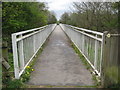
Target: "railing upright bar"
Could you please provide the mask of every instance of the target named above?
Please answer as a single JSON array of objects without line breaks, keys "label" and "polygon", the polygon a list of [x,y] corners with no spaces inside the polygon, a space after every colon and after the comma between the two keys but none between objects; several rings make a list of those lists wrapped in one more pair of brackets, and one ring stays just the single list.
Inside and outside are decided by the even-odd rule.
[{"label": "railing upright bar", "polygon": [[36,46],[36,42],[35,38],[36,36],[34,34],[33,39],[33,48],[35,54]]},{"label": "railing upright bar", "polygon": [[[98,55],[98,42],[99,41],[95,40],[95,52],[94,65],[95,69],[97,69],[97,65]],[[97,35],[96,33],[96,37],[97,39]]]},{"label": "railing upright bar", "polygon": [[14,68],[15,78],[18,79],[19,79],[19,72],[18,59],[17,47],[16,34],[12,34],[12,44],[13,52],[14,64]]},{"label": "railing upright bar", "polygon": [[85,39],[84,35],[82,35],[82,51],[84,54],[84,51]]},{"label": "railing upright bar", "polygon": [[[21,40],[19,44],[20,47],[19,50],[20,55],[19,53],[20,57],[19,55],[20,59],[20,69],[23,70],[24,66],[24,58],[23,45],[23,40]],[[19,36],[22,37],[22,35]]]},{"label": "railing upright bar", "polygon": [[102,70],[102,65],[103,53],[103,46],[105,42],[105,37],[106,33],[103,33],[102,41],[101,46],[101,51],[100,64],[100,77],[102,73],[101,74]]}]

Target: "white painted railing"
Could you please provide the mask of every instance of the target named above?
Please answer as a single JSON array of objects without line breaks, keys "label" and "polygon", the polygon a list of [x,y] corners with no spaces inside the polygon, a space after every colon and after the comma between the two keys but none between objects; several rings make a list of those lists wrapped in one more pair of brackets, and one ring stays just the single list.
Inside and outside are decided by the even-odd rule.
[{"label": "white painted railing", "polygon": [[22,74],[27,66],[32,60],[33,58],[41,47],[50,34],[54,29],[56,25],[57,24],[50,24],[52,25],[47,25],[42,27],[29,30],[16,33],[13,33],[12,36],[12,42],[13,54],[14,64],[14,68],[15,78],[18,79],[19,79]]},{"label": "white painted railing", "polygon": [[103,33],[94,31],[81,28],[76,27],[69,25],[64,24],[60,24],[61,27],[64,31],[69,37],[71,40],[76,46],[83,55],[94,70],[100,77],[101,74],[101,68],[102,56],[103,40]]}]

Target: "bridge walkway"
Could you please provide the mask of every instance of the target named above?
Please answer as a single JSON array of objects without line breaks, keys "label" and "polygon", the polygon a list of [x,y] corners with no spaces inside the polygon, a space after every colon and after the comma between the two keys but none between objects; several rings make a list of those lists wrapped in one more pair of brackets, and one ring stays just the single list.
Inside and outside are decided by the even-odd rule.
[{"label": "bridge walkway", "polygon": [[55,29],[50,36],[43,51],[40,55],[36,61],[34,66],[33,67],[35,71],[32,72],[31,75],[30,79],[28,83],[30,85],[45,85],[62,86],[92,86],[94,85],[94,81],[93,81],[91,73],[89,72],[83,64],[79,57],[75,52],[71,45],[69,38],[66,35],[62,30],[58,24]]}]

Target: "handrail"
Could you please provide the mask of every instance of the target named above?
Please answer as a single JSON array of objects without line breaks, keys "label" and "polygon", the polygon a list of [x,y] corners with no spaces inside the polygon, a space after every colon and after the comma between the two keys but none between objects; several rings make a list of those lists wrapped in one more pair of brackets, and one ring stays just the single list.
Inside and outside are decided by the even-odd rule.
[{"label": "handrail", "polygon": [[98,75],[99,76],[101,76],[101,64],[102,60],[103,46],[103,33],[95,31],[85,29],[76,27],[70,25],[64,24],[60,24],[60,25],[63,30],[68,36],[74,44],[86,59],[89,64],[90,64],[93,69]]},{"label": "handrail", "polygon": [[66,26],[70,26],[72,28],[81,30],[87,32],[99,35],[101,35],[102,37],[103,33],[91,30],[86,29],[73,26],[69,25]]},{"label": "handrail", "polygon": [[[79,30],[77,30],[74,28],[73,30],[77,32],[81,33],[87,36],[97,40],[102,42],[102,38],[99,38],[93,35],[89,34],[85,32],[83,32]],[[100,34],[96,33],[98,34],[96,35],[102,35]],[[93,32],[91,31],[89,30],[89,32]],[[71,26],[70,25],[70,27],[71,27]],[[95,34],[95,33],[94,32],[94,34]]]},{"label": "handrail", "polygon": [[[35,34],[43,31],[45,29],[42,28],[40,29],[38,30],[40,31],[35,31],[39,29],[33,30],[36,32],[33,32],[27,35],[17,38],[17,41],[19,41],[28,37]],[[20,33],[19,35],[21,35]],[[45,28],[46,28],[46,27],[45,26]],[[41,31],[41,29],[42,29],[42,30]]]},{"label": "handrail", "polygon": [[47,25],[42,27],[32,29],[25,31],[14,33],[12,35],[12,46],[13,52],[14,68],[15,78],[18,79],[19,79],[22,74],[26,68],[33,59],[33,58],[37,53],[43,44],[54,29],[55,29],[56,25],[57,24],[49,24],[51,25]]},{"label": "handrail", "polygon": [[25,34],[26,33],[38,30],[38,29],[42,29],[48,26],[48,25],[41,27],[28,30],[15,33],[13,34],[18,35]]}]

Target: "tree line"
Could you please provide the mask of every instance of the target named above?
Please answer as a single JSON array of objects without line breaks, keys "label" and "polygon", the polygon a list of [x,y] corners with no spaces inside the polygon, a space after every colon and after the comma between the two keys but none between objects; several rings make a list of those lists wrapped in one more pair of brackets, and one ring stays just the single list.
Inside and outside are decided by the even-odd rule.
[{"label": "tree line", "polygon": [[48,24],[56,23],[57,20],[54,13],[50,12],[47,7],[45,3],[37,2],[3,2],[2,5],[2,30],[3,36],[6,35],[4,36],[8,35],[12,35],[10,34],[12,33],[24,30],[38,27]]},{"label": "tree line", "polygon": [[89,29],[102,32],[105,31],[116,32],[118,28],[118,2],[80,2],[82,3],[78,2],[74,2],[73,4],[73,8],[75,9],[71,10],[71,12],[65,12],[61,17],[60,22],[66,24],[74,25],[75,26]]},{"label": "tree line", "polygon": [[3,2],[2,5],[2,31],[3,41],[8,41],[6,42],[11,43],[11,34],[17,32],[30,29],[46,25],[47,24],[57,23],[56,22],[57,20],[54,13],[48,10],[48,8],[46,4],[42,2]]}]

